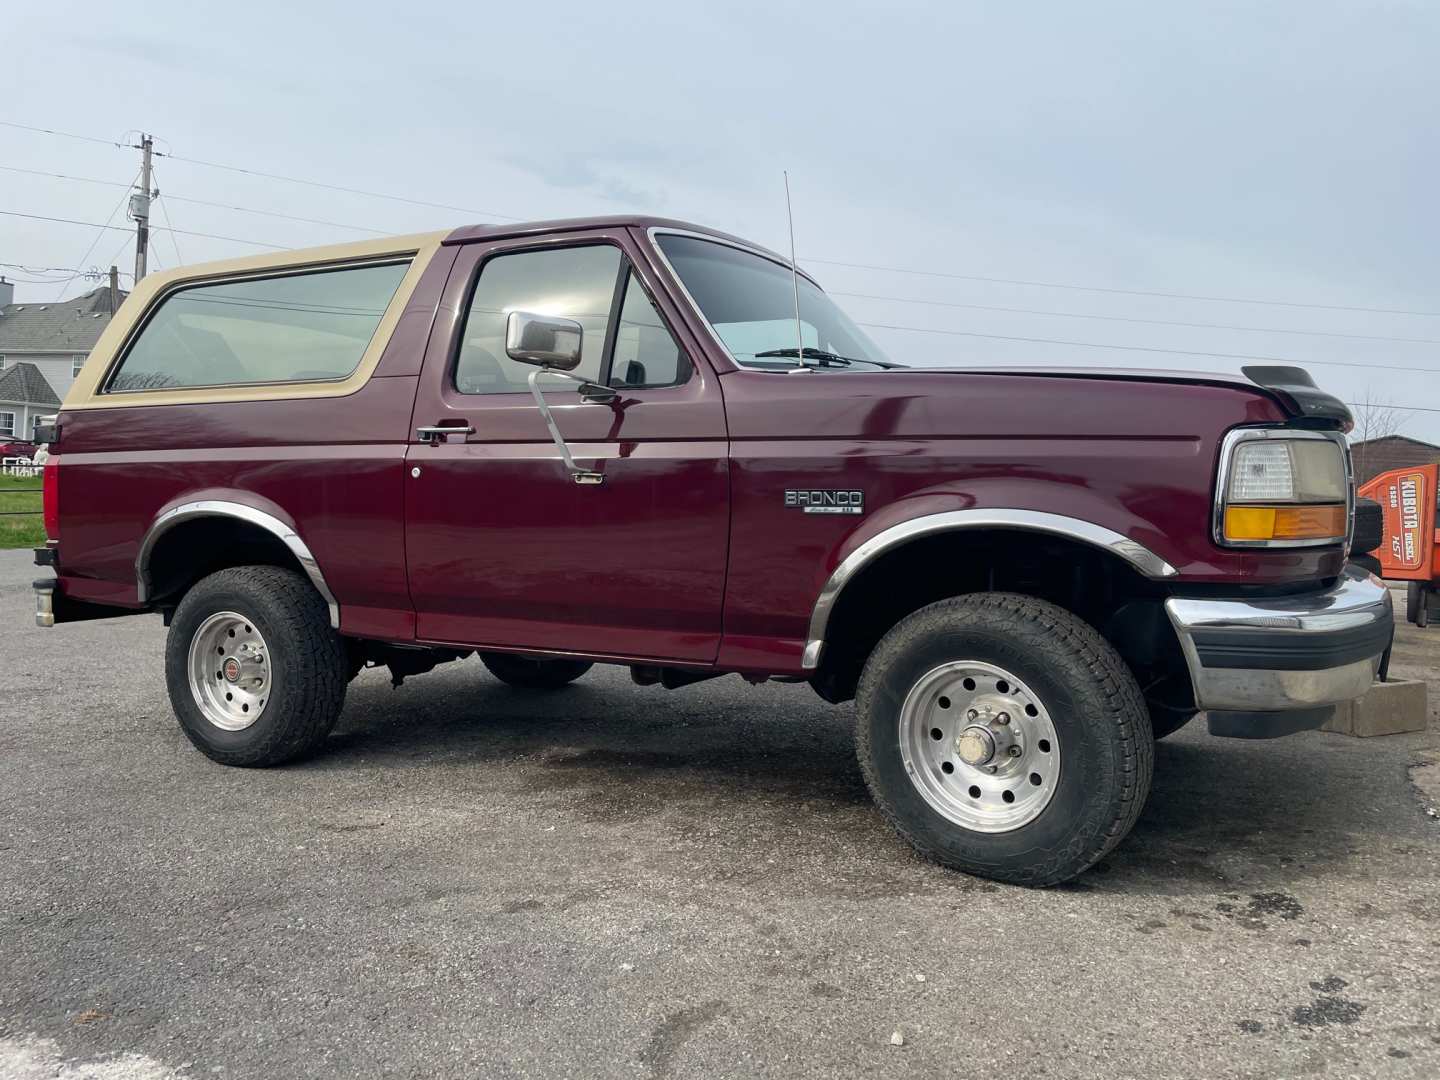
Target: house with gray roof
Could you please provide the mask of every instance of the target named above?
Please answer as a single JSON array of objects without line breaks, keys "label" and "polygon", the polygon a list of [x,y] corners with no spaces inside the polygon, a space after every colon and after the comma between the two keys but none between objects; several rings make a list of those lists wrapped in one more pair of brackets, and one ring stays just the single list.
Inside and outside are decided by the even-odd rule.
[{"label": "house with gray roof", "polygon": [[54,413],[60,405],[60,399],[36,365],[21,360],[10,365],[0,375],[0,441],[10,437],[28,441],[32,434],[37,417]]},{"label": "house with gray roof", "polygon": [[[8,387],[0,396],[0,422],[11,409],[4,394],[22,392],[34,395],[23,403],[26,415],[55,411],[113,314],[110,288],[104,285],[74,298],[56,302],[14,302],[14,285],[0,277],[0,387]],[[24,366],[32,370],[10,379],[13,370]],[[125,292],[118,292],[114,307],[125,298]],[[28,422],[23,430],[28,433]]]}]

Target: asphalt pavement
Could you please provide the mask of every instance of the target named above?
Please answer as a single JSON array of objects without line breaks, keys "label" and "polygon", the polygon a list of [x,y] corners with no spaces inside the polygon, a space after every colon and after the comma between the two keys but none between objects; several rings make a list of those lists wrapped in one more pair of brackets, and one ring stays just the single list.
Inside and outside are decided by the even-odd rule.
[{"label": "asphalt pavement", "polygon": [[[598,668],[569,690],[536,697],[500,685],[472,658],[391,688],[384,672],[363,673],[323,756],[267,772],[221,768],[191,748],[172,719],[162,679],[163,625],[152,615],[43,630],[33,627],[29,552],[0,552],[0,1077],[127,1080],[175,1077],[1244,1077],[1440,1075],[1440,824],[1413,778],[1440,775],[1440,732],[1362,740],[1315,732],[1263,744],[1212,739],[1196,724],[1158,746],[1153,793],[1135,832],[1098,868],[1066,887],[1037,892],[975,880],[919,861],[869,804],[852,748],[852,710],[827,706],[805,686],[748,686],[734,676],[674,691],[633,686],[623,668]],[[1405,664],[1440,662],[1440,630],[1408,631]]]}]

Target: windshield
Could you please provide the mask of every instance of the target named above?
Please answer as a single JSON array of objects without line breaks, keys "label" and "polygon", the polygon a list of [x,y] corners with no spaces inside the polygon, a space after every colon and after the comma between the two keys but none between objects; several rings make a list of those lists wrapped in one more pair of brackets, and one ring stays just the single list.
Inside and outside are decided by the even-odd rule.
[{"label": "windshield", "polygon": [[[790,270],[766,258],[724,244],[688,236],[660,233],[655,239],[696,304],[736,361],[748,367],[770,370],[793,368],[802,361],[798,360],[795,293]],[[868,370],[896,366],[819,288],[802,276],[798,280],[803,362],[815,366]]]}]

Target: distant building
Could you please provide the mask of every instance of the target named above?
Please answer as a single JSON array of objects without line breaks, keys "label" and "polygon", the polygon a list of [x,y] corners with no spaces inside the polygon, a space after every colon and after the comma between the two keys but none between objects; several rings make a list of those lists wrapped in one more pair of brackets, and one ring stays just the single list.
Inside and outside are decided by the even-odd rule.
[{"label": "distant building", "polygon": [[1353,443],[1351,448],[1357,486],[1362,485],[1380,473],[1416,465],[1440,463],[1440,445],[1398,435],[1391,435],[1370,440]]},{"label": "distant building", "polygon": [[19,361],[9,364],[0,375],[0,440],[12,438],[29,441],[33,432],[33,427],[37,417],[54,413],[60,405],[60,399],[35,364]]},{"label": "distant building", "polygon": [[[38,373],[51,392],[46,396],[52,409],[64,396],[113,314],[109,286],[102,286],[73,299],[57,302],[14,302],[14,285],[0,277],[0,377],[18,365],[29,365]],[[37,386],[28,375],[9,383],[11,393],[21,387],[32,389]],[[119,291],[117,301],[123,301],[126,294]],[[9,411],[7,406],[0,406],[0,412]]]}]

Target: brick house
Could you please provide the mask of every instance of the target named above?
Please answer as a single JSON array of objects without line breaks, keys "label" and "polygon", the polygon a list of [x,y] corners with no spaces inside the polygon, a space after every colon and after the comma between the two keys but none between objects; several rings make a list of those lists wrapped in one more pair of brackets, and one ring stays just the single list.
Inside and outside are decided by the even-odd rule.
[{"label": "brick house", "polygon": [[1440,446],[1405,436],[1391,435],[1380,438],[1353,443],[1351,447],[1355,470],[1357,487],[1367,482],[1375,476],[1389,470],[1424,464],[1440,463]]},{"label": "brick house", "polygon": [[[54,302],[14,302],[14,285],[0,277],[0,388],[0,423],[7,413],[23,413],[26,417],[52,411],[62,399],[113,314],[110,288],[106,285],[69,300]],[[29,423],[16,414],[16,435],[29,434]],[[30,394],[30,400],[14,402],[5,395]],[[116,301],[123,300],[126,294],[120,291]],[[17,376],[10,374],[18,368],[23,372]]]}]

